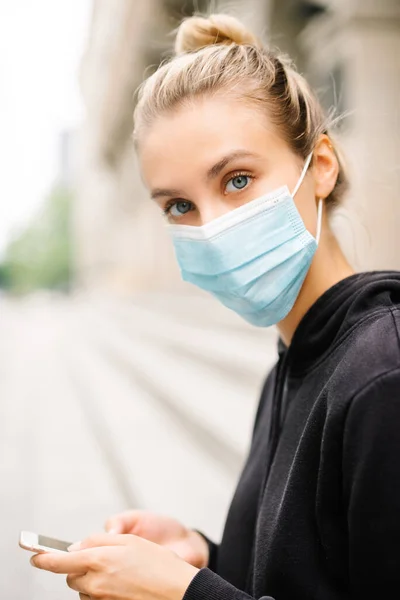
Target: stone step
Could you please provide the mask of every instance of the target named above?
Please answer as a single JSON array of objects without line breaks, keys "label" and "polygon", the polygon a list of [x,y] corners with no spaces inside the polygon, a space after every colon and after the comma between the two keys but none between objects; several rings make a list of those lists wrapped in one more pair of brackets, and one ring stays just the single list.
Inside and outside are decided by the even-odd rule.
[{"label": "stone step", "polygon": [[[86,311],[82,326],[90,327],[94,346],[106,354],[108,359],[132,378],[148,389],[153,396],[162,398],[182,416],[182,423],[195,423],[209,434],[208,443],[212,437],[216,440],[223,440],[225,451],[219,442],[219,458],[231,472],[237,472],[237,464],[244,456],[249,444],[254,415],[259,399],[260,380],[245,384],[234,377],[229,378],[216,367],[198,360],[192,355],[183,357],[178,361],[175,354],[169,352],[159,344],[157,339],[148,339],[121,328],[112,316],[91,306]],[[211,343],[209,352],[216,344]]]},{"label": "stone step", "polygon": [[182,322],[179,315],[174,315],[144,306],[131,306],[124,303],[111,303],[104,301],[93,304],[106,313],[114,317],[116,322],[133,336],[156,343],[172,353],[177,354],[177,360],[182,356],[187,358],[192,357],[197,361],[210,365],[215,369],[219,369],[224,376],[234,381],[238,380],[251,390],[255,384],[259,387],[261,382],[277,359],[277,335],[274,329],[260,329],[262,335],[252,336],[243,335],[237,329],[223,328],[225,329],[214,328],[210,323],[206,324],[205,316],[199,324],[194,314],[192,320]]},{"label": "stone step", "polygon": [[[166,401],[162,394],[164,371],[157,373],[157,379],[161,384],[160,394],[156,399],[139,378],[132,377],[139,365],[130,364],[129,371],[121,366],[125,355],[133,359],[133,352],[141,353],[142,361],[153,361],[153,348],[139,346],[134,350],[134,343],[116,342],[119,338],[106,327],[103,318],[89,320],[88,314],[82,313],[71,330],[71,342],[66,352],[66,359],[72,380],[89,413],[94,416],[95,425],[108,450],[118,462],[119,479],[123,478],[128,488],[135,491],[136,506],[175,516],[189,526],[202,528],[215,537],[220,537],[227,509],[234,489],[240,464],[236,465],[235,473],[228,472],[217,456],[213,456],[201,440],[196,439],[196,432],[182,425],[182,419],[175,417],[173,408],[165,409]],[[101,351],[100,338],[93,335],[93,328],[102,330],[109,350],[122,353],[121,359],[117,362],[110,360],[109,354]],[[76,335],[80,335],[80,344],[76,347]]]}]

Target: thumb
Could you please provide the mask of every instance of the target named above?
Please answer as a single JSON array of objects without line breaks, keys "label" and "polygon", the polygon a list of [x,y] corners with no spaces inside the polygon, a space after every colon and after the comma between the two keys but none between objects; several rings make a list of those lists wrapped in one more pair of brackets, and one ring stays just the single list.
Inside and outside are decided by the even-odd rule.
[{"label": "thumb", "polygon": [[135,536],[131,535],[119,535],[111,536],[107,533],[101,533],[90,536],[82,541],[77,542],[69,546],[68,549],[70,552],[103,546],[114,546],[125,545],[128,543],[132,543],[132,541]]},{"label": "thumb", "polygon": [[142,517],[143,511],[137,510],[127,510],[127,511],[117,514],[110,516],[107,520],[105,524],[105,529],[108,533],[119,534],[124,534],[132,531],[135,525],[138,521]]},{"label": "thumb", "polygon": [[121,518],[116,517],[108,519],[105,525],[105,531],[109,534],[116,534],[123,533],[124,531],[124,523]]}]

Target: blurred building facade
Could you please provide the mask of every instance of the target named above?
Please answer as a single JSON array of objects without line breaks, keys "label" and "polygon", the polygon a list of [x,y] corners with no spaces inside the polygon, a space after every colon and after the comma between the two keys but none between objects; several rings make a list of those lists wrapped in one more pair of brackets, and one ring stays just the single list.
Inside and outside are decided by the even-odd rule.
[{"label": "blurred building facade", "polygon": [[[127,294],[137,290],[193,290],[181,282],[171,246],[161,218],[141,182],[131,141],[134,93],[149,66],[156,66],[171,46],[170,32],[184,16],[189,16],[192,10],[208,10],[210,2],[175,0],[94,0],[93,17],[87,50],[82,62],[81,87],[87,110],[86,121],[80,133],[80,149],[77,198],[74,210],[75,258],[78,284],[84,288],[104,290]],[[345,206],[338,210],[334,218],[334,225],[346,253],[357,269],[400,268],[400,204],[398,200],[400,185],[400,115],[398,101],[400,97],[400,2],[396,0],[238,0],[229,2],[229,12],[240,18],[256,32],[293,57],[298,67],[316,88],[326,109],[336,104],[339,113],[347,114],[340,127],[340,140],[348,159],[352,188]],[[224,10],[224,3],[213,1],[212,10]]]}]

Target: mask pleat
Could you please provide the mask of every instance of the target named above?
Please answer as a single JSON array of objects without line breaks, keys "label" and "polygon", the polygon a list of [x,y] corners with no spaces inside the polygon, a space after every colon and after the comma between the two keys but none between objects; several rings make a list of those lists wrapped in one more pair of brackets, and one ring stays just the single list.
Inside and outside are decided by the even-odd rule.
[{"label": "mask pleat", "polygon": [[292,308],[309,269],[317,247],[316,239],[307,231],[288,188],[284,187],[238,208],[199,228],[190,226],[171,226],[170,230],[183,279],[207,291],[252,324],[266,327],[281,321]]}]

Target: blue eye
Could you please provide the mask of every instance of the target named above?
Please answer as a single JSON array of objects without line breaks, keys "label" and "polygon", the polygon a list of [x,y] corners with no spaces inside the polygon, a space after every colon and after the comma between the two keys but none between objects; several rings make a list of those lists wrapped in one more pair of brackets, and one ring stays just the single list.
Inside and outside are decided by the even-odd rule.
[{"label": "blue eye", "polygon": [[[250,180],[250,176],[244,175],[237,175],[228,181],[226,185],[226,191],[239,191],[243,189],[248,185]],[[228,189],[231,184],[234,188]]]},{"label": "blue eye", "polygon": [[166,212],[172,216],[175,217],[179,217],[189,212],[193,207],[191,202],[187,201],[179,201],[172,204],[167,208]]}]

